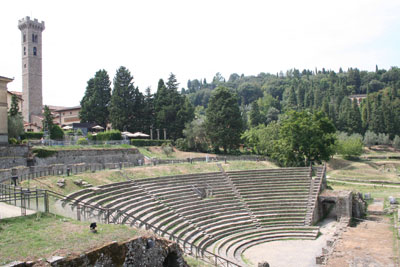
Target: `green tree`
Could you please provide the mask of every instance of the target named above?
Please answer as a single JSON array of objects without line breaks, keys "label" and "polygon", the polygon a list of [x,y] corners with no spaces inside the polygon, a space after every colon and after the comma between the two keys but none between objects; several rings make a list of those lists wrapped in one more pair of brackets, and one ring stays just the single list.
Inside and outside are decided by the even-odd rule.
[{"label": "green tree", "polygon": [[183,131],[185,138],[183,139],[185,143],[184,146],[187,150],[192,151],[203,152],[207,152],[209,147],[209,141],[208,139],[206,130],[204,120],[203,118],[199,118],[194,120],[189,123],[187,123],[185,128]]},{"label": "green tree", "polygon": [[110,121],[115,129],[122,131],[126,130],[133,132],[142,130],[142,115],[144,99],[138,88],[133,85],[133,78],[129,70],[122,66],[117,71],[113,81],[113,88],[110,105]]},{"label": "green tree", "polygon": [[250,123],[252,127],[259,125],[261,122],[262,124],[262,118],[257,101],[255,101],[251,104],[250,119]]},{"label": "green tree", "polygon": [[17,96],[13,94],[11,98],[11,108],[10,106],[9,114],[10,116],[14,116],[20,114],[19,107],[19,101]]},{"label": "green tree", "polygon": [[237,99],[237,96],[232,93],[228,88],[219,86],[215,91],[211,97],[209,105],[206,111],[206,125],[207,133],[214,148],[218,149],[219,147],[223,147],[225,154],[228,150],[233,149],[238,147],[240,143],[240,138],[243,128],[243,124]]},{"label": "green tree", "polygon": [[54,125],[54,123],[51,127],[50,132],[50,139],[55,140],[63,140],[64,136],[64,132],[58,125]]},{"label": "green tree", "polygon": [[11,138],[19,139],[20,135],[22,135],[24,132],[23,118],[21,112],[19,111],[18,98],[16,95],[12,95],[11,101],[11,105],[10,109],[8,113],[8,137]]},{"label": "green tree", "polygon": [[156,116],[155,119],[156,128],[163,129],[165,128],[167,132],[167,136],[171,139],[175,140],[184,136],[182,132],[186,123],[191,121],[194,117],[194,109],[193,107],[185,95],[180,95],[177,90],[179,85],[174,74],[171,73],[166,85],[162,79],[159,80],[157,92],[154,101],[154,108]]},{"label": "green tree", "polygon": [[394,138],[392,143],[394,148],[399,149],[400,147],[400,138],[397,134]]},{"label": "green tree", "polygon": [[111,83],[108,74],[105,70],[100,70],[96,72],[95,77],[90,79],[87,83],[88,84],[86,89],[85,94],[81,101],[81,105],[80,116],[81,122],[86,122],[95,123],[100,125],[106,127],[107,123],[109,120],[109,108],[111,97]]},{"label": "green tree", "polygon": [[338,136],[336,147],[336,152],[344,158],[347,159],[356,158],[360,156],[362,154],[363,150],[363,143],[362,136],[359,134],[353,134],[349,136],[345,133],[340,133]]},{"label": "green tree", "polygon": [[244,141],[246,146],[252,149],[253,152],[257,154],[270,155],[274,150],[275,144],[279,139],[279,131],[280,127],[279,123],[273,121],[267,125],[261,124],[246,131],[242,134],[242,138]]},{"label": "green tree", "polygon": [[279,140],[271,156],[283,166],[306,166],[313,162],[320,163],[324,160],[328,161],[330,157],[334,154],[335,132],[335,128],[332,122],[321,112],[317,112],[313,114],[307,111],[290,111],[286,114],[286,118],[282,119],[279,135]]},{"label": "green tree", "polygon": [[373,132],[369,130],[365,133],[363,141],[366,147],[367,146],[369,148],[372,146],[377,144],[378,140],[378,136]]},{"label": "green tree", "polygon": [[51,131],[53,124],[54,117],[51,112],[48,106],[46,105],[45,104],[43,114],[44,118],[42,122],[44,131],[48,131],[48,132],[51,136]]}]

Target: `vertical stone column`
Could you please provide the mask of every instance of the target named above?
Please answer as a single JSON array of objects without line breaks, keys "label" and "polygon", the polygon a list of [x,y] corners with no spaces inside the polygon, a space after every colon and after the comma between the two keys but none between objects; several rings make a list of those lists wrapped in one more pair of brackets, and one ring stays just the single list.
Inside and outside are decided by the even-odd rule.
[{"label": "vertical stone column", "polygon": [[164,140],[168,139],[166,137],[166,128],[163,128],[164,138]]},{"label": "vertical stone column", "polygon": [[0,76],[0,145],[4,145],[8,144],[8,118],[7,114],[8,110],[7,99],[7,84],[14,80],[4,77]]},{"label": "vertical stone column", "polygon": [[160,129],[156,129],[157,133],[157,140],[161,139],[160,138]]}]

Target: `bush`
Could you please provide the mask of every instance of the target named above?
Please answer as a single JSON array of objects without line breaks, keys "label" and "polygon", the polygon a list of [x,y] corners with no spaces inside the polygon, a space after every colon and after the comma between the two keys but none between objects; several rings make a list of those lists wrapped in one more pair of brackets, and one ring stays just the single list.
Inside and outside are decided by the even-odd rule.
[{"label": "bush", "polygon": [[373,132],[368,130],[365,134],[364,137],[363,142],[365,146],[370,147],[377,144],[378,138],[378,136]]},{"label": "bush", "polygon": [[162,146],[163,143],[172,143],[171,140],[158,140],[140,139],[131,139],[130,141],[131,145],[138,146],[138,147],[147,146]]},{"label": "bush", "polygon": [[83,138],[79,138],[77,142],[78,145],[88,145],[88,140],[87,139],[82,137]]},{"label": "bush", "polygon": [[23,133],[25,134],[21,135],[21,139],[35,139],[40,140],[43,136],[43,132],[25,132]]},{"label": "bush", "polygon": [[390,139],[388,134],[380,133],[378,135],[377,141],[379,145],[389,145],[390,143]]},{"label": "bush", "polygon": [[173,149],[172,145],[169,143],[163,143],[162,146],[162,150],[164,154],[168,157],[174,152]]},{"label": "bush", "polygon": [[64,131],[57,125],[53,125],[50,132],[50,139],[55,140],[63,140],[64,138]]},{"label": "bush", "polygon": [[180,138],[176,140],[176,145],[177,149],[181,150],[182,151],[187,151],[189,150],[188,145],[186,139],[182,138]]},{"label": "bush", "polygon": [[95,141],[96,141],[96,136],[93,136],[92,133],[88,133],[87,136],[88,140]]},{"label": "bush", "polygon": [[336,152],[344,158],[347,159],[356,158],[360,156],[362,154],[363,150],[363,145],[362,136],[358,134],[352,134],[351,136],[347,136],[347,134],[343,133],[342,133],[338,135],[338,137],[336,147]]},{"label": "bush", "polygon": [[32,152],[35,154],[36,154],[37,157],[42,158],[46,158],[52,156],[57,152],[53,150],[49,150],[38,148],[34,148]]},{"label": "bush", "polygon": [[396,135],[393,140],[393,146],[394,148],[399,149],[400,147],[400,137],[397,135]]},{"label": "bush", "polygon": [[[95,140],[100,141],[118,140],[122,140],[121,132],[118,130],[111,130],[109,131],[101,132],[97,133]],[[92,137],[93,139],[93,136]]]},{"label": "bush", "polygon": [[83,136],[84,135],[81,129],[78,129],[76,132],[77,135],[79,136]]},{"label": "bush", "polygon": [[18,144],[18,140],[15,138],[9,138],[8,143],[10,144],[14,144],[12,145]]}]

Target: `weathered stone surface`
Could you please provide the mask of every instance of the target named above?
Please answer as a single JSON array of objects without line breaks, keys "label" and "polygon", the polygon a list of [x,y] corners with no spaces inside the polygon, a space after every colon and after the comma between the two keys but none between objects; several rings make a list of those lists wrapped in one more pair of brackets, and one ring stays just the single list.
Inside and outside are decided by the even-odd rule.
[{"label": "weathered stone surface", "polygon": [[270,267],[269,263],[264,261],[259,263],[258,262],[258,267]]},{"label": "weathered stone surface", "polygon": [[94,266],[108,266],[112,267],[123,266],[152,267],[161,267],[165,266],[182,267],[188,267],[187,263],[183,260],[183,253],[177,244],[169,240],[153,237],[140,237],[121,243],[113,242],[100,248],[93,250],[74,258],[64,258],[51,264],[51,266],[63,267]]},{"label": "weathered stone surface", "polygon": [[98,149],[76,150],[65,150],[57,151],[53,156],[45,158],[41,158],[35,157],[35,166],[46,166],[56,164],[69,164],[88,163],[86,164],[97,163],[102,164],[108,163],[133,162],[137,162],[139,159],[144,160],[144,156],[135,148],[128,149]]},{"label": "weathered stone surface", "polygon": [[352,205],[352,216],[355,218],[363,218],[366,212],[366,202],[365,202],[361,193],[355,193],[353,194]]},{"label": "weathered stone surface", "polygon": [[81,186],[83,182],[83,180],[81,179],[76,179],[78,180],[74,180],[73,183],[78,186]]}]

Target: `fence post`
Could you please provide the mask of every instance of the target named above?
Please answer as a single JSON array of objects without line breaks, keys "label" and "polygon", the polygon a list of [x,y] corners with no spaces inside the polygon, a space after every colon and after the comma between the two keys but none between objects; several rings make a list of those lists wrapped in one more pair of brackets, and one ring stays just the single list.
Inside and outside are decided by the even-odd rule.
[{"label": "fence post", "polygon": [[45,190],[44,197],[44,203],[45,209],[45,213],[49,213],[49,205],[48,194],[47,190]]},{"label": "fence post", "polygon": [[38,200],[39,202],[38,197],[38,189],[36,186],[36,210],[40,209],[38,207]]},{"label": "fence post", "polygon": [[80,205],[78,203],[77,206],[77,220],[80,221],[81,219],[80,209]]}]

